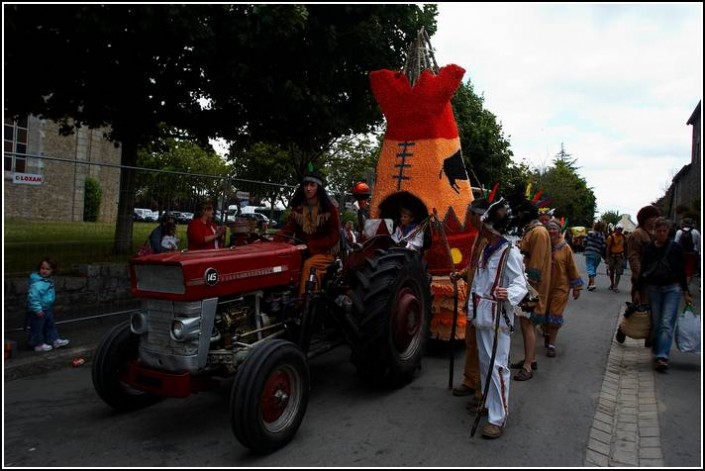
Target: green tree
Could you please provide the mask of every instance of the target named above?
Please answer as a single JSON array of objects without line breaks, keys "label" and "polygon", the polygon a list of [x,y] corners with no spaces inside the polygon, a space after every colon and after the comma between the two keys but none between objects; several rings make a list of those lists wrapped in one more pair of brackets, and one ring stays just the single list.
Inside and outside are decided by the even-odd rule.
[{"label": "green tree", "polygon": [[[277,202],[286,205],[300,181],[292,171],[293,165],[290,153],[276,144],[263,142],[256,142],[248,147],[238,151],[236,146],[232,144],[228,158],[232,163],[234,182],[237,190],[249,192],[252,201],[267,201],[273,209]],[[264,185],[254,182],[262,182],[271,183],[271,185]]]},{"label": "green tree", "polygon": [[153,202],[161,210],[193,210],[199,201],[206,199],[217,202],[229,186],[230,166],[211,149],[203,149],[196,143],[169,138],[154,151],[141,150],[138,155],[138,165],[144,168],[188,173],[189,177],[173,173],[166,173],[142,171],[138,174],[136,186],[138,201]]},{"label": "green tree", "polygon": [[576,163],[561,145],[561,150],[556,156],[551,167],[541,174],[537,173],[536,189],[543,189],[543,194],[553,199],[549,207],[555,208],[557,215],[563,216],[571,221],[570,225],[590,226],[594,220],[596,209],[596,199],[592,188],[588,187],[585,179],[578,175]]},{"label": "green tree", "polygon": [[121,254],[130,253],[136,177],[131,167],[136,166],[138,149],[178,132],[178,136],[205,144],[208,137],[223,137],[246,147],[255,142],[272,142],[289,151],[296,163],[295,171],[300,174],[308,161],[319,159],[327,145],[338,136],[366,131],[382,118],[368,90],[367,73],[371,70],[398,65],[406,45],[422,24],[430,34],[435,31],[436,5],[276,5],[206,4],[174,5],[158,4],[46,5],[17,4],[4,7],[5,33],[4,69],[12,72],[5,75],[5,110],[15,116],[31,113],[63,123],[62,132],[69,135],[75,127],[109,127],[108,138],[122,146],[122,165],[114,251]]},{"label": "green tree", "polygon": [[102,196],[102,190],[98,181],[90,177],[85,178],[84,195],[84,204],[83,221],[90,222],[97,222],[100,214],[100,208]]},{"label": "green tree", "polygon": [[495,182],[502,181],[503,186],[508,184],[506,177],[513,175],[508,169],[512,168],[515,173],[521,173],[521,167],[515,167],[512,162],[512,152],[509,141],[504,135],[501,124],[497,122],[496,116],[484,107],[484,98],[475,94],[473,84],[470,80],[460,85],[451,103],[453,108],[459,132],[464,161],[473,186],[483,185],[490,188]]},{"label": "green tree", "polygon": [[603,212],[601,216],[600,215],[600,220],[604,222],[606,224],[610,224],[615,225],[620,221],[621,217],[621,215],[616,211],[609,210],[604,212]]},{"label": "green tree", "polygon": [[[12,92],[5,95],[4,104],[7,111],[17,115],[30,113],[57,121],[62,124],[61,134],[70,135],[76,127],[109,127],[108,138],[122,146],[122,165],[130,167],[136,166],[138,149],[171,132],[174,127],[164,127],[163,122],[180,129],[197,129],[195,116],[201,109],[193,92],[202,88],[203,80],[199,65],[199,52],[193,48],[193,38],[202,32],[204,15],[214,10],[211,6],[145,5],[18,5],[4,7],[6,43],[5,52],[5,69],[16,71],[5,76],[5,84]],[[120,174],[120,195],[115,236],[115,253],[127,254],[131,251],[132,228],[132,213],[135,195],[135,171],[124,167]]]},{"label": "green tree", "polygon": [[323,169],[327,179],[327,186],[329,193],[341,195],[350,194],[355,183],[368,177],[370,173],[374,173],[379,155],[380,142],[376,136],[347,136],[336,140],[329,151]]},{"label": "green tree", "polygon": [[[332,143],[342,136],[368,133],[382,121],[382,116],[369,88],[369,72],[381,68],[398,69],[402,65],[407,46],[422,25],[431,35],[436,31],[435,18],[437,11],[436,5],[324,5],[309,4],[305,5],[237,5],[209,25],[220,43],[227,44],[227,49],[211,43],[202,45],[208,49],[204,72],[209,81],[207,98],[212,104],[213,111],[208,120],[219,136],[234,143],[236,154],[256,142],[273,143],[289,154],[296,180],[300,178],[309,162],[319,167]],[[230,116],[248,116],[246,127],[233,126]]]}]

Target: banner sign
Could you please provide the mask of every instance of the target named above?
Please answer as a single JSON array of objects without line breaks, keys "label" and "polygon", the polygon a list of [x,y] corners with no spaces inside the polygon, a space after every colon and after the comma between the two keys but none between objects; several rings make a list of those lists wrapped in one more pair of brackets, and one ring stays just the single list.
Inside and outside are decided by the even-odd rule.
[{"label": "banner sign", "polygon": [[13,173],[13,183],[19,184],[34,185],[43,185],[43,175],[36,174],[20,173]]}]

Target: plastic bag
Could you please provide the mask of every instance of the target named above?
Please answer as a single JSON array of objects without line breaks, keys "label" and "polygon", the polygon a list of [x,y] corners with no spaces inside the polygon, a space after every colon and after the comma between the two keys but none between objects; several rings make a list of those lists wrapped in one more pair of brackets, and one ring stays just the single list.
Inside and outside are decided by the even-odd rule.
[{"label": "plastic bag", "polygon": [[701,337],[701,324],[699,315],[695,313],[693,305],[687,305],[677,319],[676,334],[676,344],[679,351],[686,353],[700,353]]}]

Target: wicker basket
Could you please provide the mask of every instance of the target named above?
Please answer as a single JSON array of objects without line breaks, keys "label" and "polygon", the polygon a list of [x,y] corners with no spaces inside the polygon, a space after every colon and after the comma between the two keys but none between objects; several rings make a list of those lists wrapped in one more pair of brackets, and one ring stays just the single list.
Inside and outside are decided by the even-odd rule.
[{"label": "wicker basket", "polygon": [[[623,318],[620,324],[621,331],[627,336],[634,339],[646,339],[649,335],[651,324],[651,312],[647,310],[637,310],[631,314],[628,318]],[[622,306],[620,313],[623,315],[626,310],[626,306]]]}]

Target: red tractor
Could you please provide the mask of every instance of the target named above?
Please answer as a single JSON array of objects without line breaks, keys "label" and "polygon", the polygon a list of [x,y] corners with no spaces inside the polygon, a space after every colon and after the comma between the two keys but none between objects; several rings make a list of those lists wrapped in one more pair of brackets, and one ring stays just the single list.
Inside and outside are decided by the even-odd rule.
[{"label": "red tractor", "polygon": [[395,387],[409,382],[421,363],[431,312],[430,276],[420,253],[395,246],[390,236],[376,236],[367,241],[362,247],[329,267],[319,288],[313,274],[306,274],[310,280],[304,297],[297,297],[305,246],[279,241],[262,241],[224,249],[150,255],[133,259],[130,266],[132,295],[143,300],[142,308],[127,321],[106,334],[95,355],[92,372],[94,386],[101,399],[118,411],[128,411],[147,406],[165,397],[181,397],[216,386],[220,378],[235,375],[228,412],[236,439],[257,453],[269,453],[287,444],[297,432],[307,408],[310,385],[308,359],[345,342],[351,346],[352,360],[360,373],[371,381]]},{"label": "red tractor", "polygon": [[[100,344],[93,366],[93,382],[100,397],[115,409],[124,411],[146,406],[164,397],[183,397],[211,386],[216,378],[235,374],[230,403],[230,418],[235,435],[242,444],[260,453],[270,452],[288,443],[299,428],[307,407],[310,381],[307,359],[345,341],[352,349],[352,360],[361,374],[373,382],[397,387],[411,380],[421,363],[431,317],[431,274],[445,277],[446,284],[437,288],[438,292],[451,285],[446,275],[457,266],[467,266],[476,230],[470,222],[469,205],[474,198],[461,153],[459,136],[450,101],[464,74],[463,68],[452,64],[439,70],[428,59],[428,37],[422,28],[408,56],[419,58],[408,63],[423,66],[423,72],[412,67],[407,75],[386,69],[370,73],[372,90],[389,123],[377,166],[375,187],[370,202],[369,238],[356,250],[329,266],[318,287],[315,273],[301,273],[305,245],[294,245],[281,241],[259,241],[226,249],[152,255],[133,259],[131,265],[132,295],[144,300],[142,310],[132,316],[131,322],[113,329]],[[439,230],[425,237],[424,253],[394,245],[387,222],[398,217],[401,206],[411,210],[420,220],[435,221]],[[310,279],[304,296],[297,296],[301,275]],[[370,187],[357,187],[355,193],[361,201],[370,196]],[[454,316],[465,302],[454,289]],[[455,322],[452,327],[444,337],[454,340]]]}]

